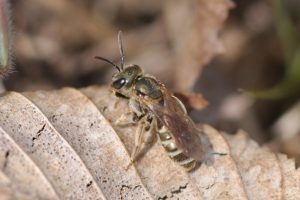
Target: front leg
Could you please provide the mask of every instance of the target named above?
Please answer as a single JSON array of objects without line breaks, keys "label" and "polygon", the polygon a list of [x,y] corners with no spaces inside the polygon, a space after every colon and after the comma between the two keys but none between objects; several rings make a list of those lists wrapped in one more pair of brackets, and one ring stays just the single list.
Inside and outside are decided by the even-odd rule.
[{"label": "front leg", "polygon": [[138,120],[139,120],[137,114],[133,111],[129,111],[129,112],[122,114],[114,123],[114,125],[119,126],[128,126],[133,125],[133,126],[137,124]]},{"label": "front leg", "polygon": [[[123,126],[136,125],[146,114],[145,110],[143,109],[139,102],[133,99],[130,99],[129,102],[129,106],[131,110],[131,111],[128,112],[123,114],[118,118],[114,124],[115,125],[119,126]],[[132,116],[129,116],[130,115]]]}]

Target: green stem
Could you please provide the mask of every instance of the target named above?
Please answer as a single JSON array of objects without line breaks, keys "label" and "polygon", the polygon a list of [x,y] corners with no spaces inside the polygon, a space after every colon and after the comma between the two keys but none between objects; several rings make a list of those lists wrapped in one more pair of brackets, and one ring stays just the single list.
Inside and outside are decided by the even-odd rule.
[{"label": "green stem", "polygon": [[282,0],[273,0],[274,7],[275,23],[278,33],[282,48],[283,48],[283,52],[286,60],[287,66],[290,66],[292,60],[296,50],[299,45],[299,41],[297,39],[296,33],[291,19],[284,5]]},{"label": "green stem", "polygon": [[1,0],[0,3],[0,75],[2,75],[9,70],[10,64],[10,53],[11,39],[12,41],[10,30],[11,29],[10,24],[10,15],[8,1],[6,0]]}]

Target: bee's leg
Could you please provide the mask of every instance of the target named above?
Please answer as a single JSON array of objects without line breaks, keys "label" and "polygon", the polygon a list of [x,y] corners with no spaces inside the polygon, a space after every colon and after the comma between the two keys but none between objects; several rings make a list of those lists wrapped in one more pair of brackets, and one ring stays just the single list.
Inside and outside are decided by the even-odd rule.
[{"label": "bee's leg", "polygon": [[145,154],[153,145],[155,142],[157,138],[156,136],[156,132],[152,129],[154,129],[154,123],[147,121],[147,122],[143,131],[143,133],[140,139],[140,140],[139,144],[143,145],[143,148],[138,149],[137,153],[136,154],[135,158],[133,157],[132,157],[134,161]]},{"label": "bee's leg", "polygon": [[138,118],[137,114],[135,112],[131,111],[126,113],[125,113],[120,116],[114,123],[114,125],[119,126],[123,126],[136,125],[139,119]]},{"label": "bee's leg", "polygon": [[[113,123],[118,126],[123,126],[136,125],[146,114],[144,110],[140,108],[142,107],[141,106],[139,102],[135,100],[130,99],[129,102],[129,106],[131,109],[132,110],[124,114],[122,114],[120,118],[115,121],[117,122]],[[131,115],[131,117],[127,116],[130,115]]]},{"label": "bee's leg", "polygon": [[146,122],[145,120],[141,120],[139,123],[138,128],[135,134],[135,145],[133,150],[131,154],[131,161],[134,162],[136,160],[139,153],[141,149],[141,147],[143,143],[142,139],[143,137],[144,132],[145,134],[145,129],[147,125],[146,126]]},{"label": "bee's leg", "polygon": [[146,131],[145,130],[148,125],[145,117],[139,121],[139,122],[137,130],[135,134],[135,145],[133,150],[131,154],[131,161],[127,167],[125,168],[127,169],[135,162],[137,158],[143,144],[142,137],[143,139],[143,135]]},{"label": "bee's leg", "polygon": [[152,145],[157,139],[157,137],[156,133],[158,129],[157,128],[156,120],[149,122],[149,126],[145,128],[147,129],[145,131],[150,134],[148,134],[148,135],[143,142],[144,143],[148,146],[148,145]]}]

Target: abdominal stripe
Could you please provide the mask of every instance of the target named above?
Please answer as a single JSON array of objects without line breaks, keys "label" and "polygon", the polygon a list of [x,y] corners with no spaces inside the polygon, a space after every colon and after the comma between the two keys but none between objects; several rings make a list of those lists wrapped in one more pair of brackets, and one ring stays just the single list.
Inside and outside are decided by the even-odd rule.
[{"label": "abdominal stripe", "polygon": [[162,127],[162,128],[158,130],[158,132],[162,145],[167,152],[168,156],[178,163],[180,165],[189,170],[193,169],[195,166],[196,162],[193,158],[187,157],[189,156],[184,155],[182,149],[178,149],[174,139],[171,133],[167,130],[165,126]]}]

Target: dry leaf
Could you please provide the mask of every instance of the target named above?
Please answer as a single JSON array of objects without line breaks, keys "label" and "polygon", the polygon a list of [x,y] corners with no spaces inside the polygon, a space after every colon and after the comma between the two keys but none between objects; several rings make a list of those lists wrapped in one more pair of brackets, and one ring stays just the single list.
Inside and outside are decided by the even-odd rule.
[{"label": "dry leaf", "polygon": [[205,108],[208,104],[208,103],[200,93],[188,92],[180,92],[178,93],[174,93],[174,95],[180,99],[183,103],[188,111],[193,110],[201,110]]},{"label": "dry leaf", "polygon": [[300,102],[298,101],[289,109],[284,113],[281,116],[274,124],[272,128],[275,137],[274,138],[272,142],[272,147],[280,147],[280,151],[283,152],[287,153],[288,155],[293,156],[296,160],[296,166],[298,163],[298,167],[300,163],[300,148],[299,144],[300,138],[300,126],[299,122],[300,114]]},{"label": "dry leaf", "polygon": [[14,92],[5,93],[0,99],[0,199],[155,199],[246,199],[299,199],[300,189],[300,170],[295,168],[294,162],[283,155],[276,155],[265,147],[260,147],[241,131],[236,136],[230,136],[225,133],[221,134],[206,124],[204,128],[216,152],[228,153],[224,156],[216,156],[213,162],[209,164],[203,163],[200,168],[191,173],[187,173],[169,158],[160,144],[156,142],[135,165],[126,170],[130,158],[128,153],[133,148],[135,126],[116,127],[112,124],[120,115],[129,109],[126,101],[117,98],[111,94],[108,88],[95,86],[79,90],[68,88],[49,92],[41,91],[21,94]]},{"label": "dry leaf", "polygon": [[176,59],[174,64],[175,68],[175,88],[183,91],[191,88],[194,84],[199,75],[202,70],[204,65],[208,63],[215,55],[223,51],[223,45],[220,41],[218,35],[224,21],[227,17],[229,9],[233,7],[233,2],[229,0],[217,0],[183,1],[178,0],[174,4],[174,0],[170,0],[166,2],[165,11],[165,15],[167,26],[171,40],[174,44],[174,50]]}]

